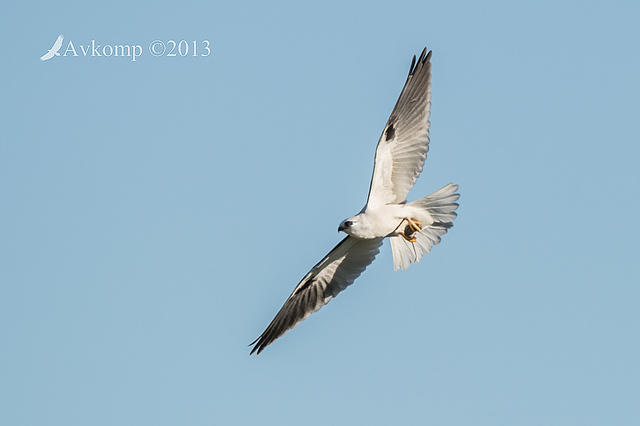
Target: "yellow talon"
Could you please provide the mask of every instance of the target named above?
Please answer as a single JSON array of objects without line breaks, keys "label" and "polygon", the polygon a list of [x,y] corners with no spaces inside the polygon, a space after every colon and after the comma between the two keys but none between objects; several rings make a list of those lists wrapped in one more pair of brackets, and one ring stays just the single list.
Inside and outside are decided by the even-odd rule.
[{"label": "yellow talon", "polygon": [[404,233],[399,234],[407,241],[413,243],[417,241],[416,237],[412,235],[410,236],[408,236]]},{"label": "yellow talon", "polygon": [[416,221],[412,221],[411,219],[407,218],[407,225],[404,230],[401,234],[406,241],[413,243],[417,241],[417,239],[414,234],[421,230],[420,223]]},{"label": "yellow talon", "polygon": [[409,225],[413,230],[415,232],[420,232],[422,228],[420,222],[411,220],[412,219],[408,218],[406,219]]}]

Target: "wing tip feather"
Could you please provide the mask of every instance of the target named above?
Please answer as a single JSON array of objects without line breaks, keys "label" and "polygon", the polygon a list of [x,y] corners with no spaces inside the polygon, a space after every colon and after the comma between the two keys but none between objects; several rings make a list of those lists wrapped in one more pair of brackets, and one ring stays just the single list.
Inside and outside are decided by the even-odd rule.
[{"label": "wing tip feather", "polygon": [[409,75],[413,75],[414,71],[415,71],[416,57],[417,56],[413,55],[412,60],[410,65],[409,74]]},{"label": "wing tip feather", "polygon": [[413,55],[411,63],[409,72],[409,76],[414,75],[417,70],[419,66],[423,66],[430,63],[430,61],[433,51],[429,50],[427,51],[426,45],[421,52],[420,56],[416,60],[416,55]]}]

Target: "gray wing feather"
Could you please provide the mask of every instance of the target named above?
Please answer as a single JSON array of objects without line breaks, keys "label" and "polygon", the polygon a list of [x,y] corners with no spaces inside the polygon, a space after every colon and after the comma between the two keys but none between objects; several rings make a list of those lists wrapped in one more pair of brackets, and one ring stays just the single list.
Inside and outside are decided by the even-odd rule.
[{"label": "gray wing feather", "polygon": [[429,140],[431,85],[431,50],[427,53],[425,48],[418,59],[413,57],[408,76],[403,89],[379,140],[376,151],[373,174],[368,198],[367,206],[371,206],[405,202],[408,194],[422,170],[427,155]]},{"label": "gray wing feather", "polygon": [[262,334],[252,344],[251,354],[257,351],[257,355],[266,347],[287,331],[329,302],[334,297],[348,286],[352,284],[356,279],[376,257],[383,239],[358,239],[348,235],[326,256],[312,268],[298,284],[275,317]]}]

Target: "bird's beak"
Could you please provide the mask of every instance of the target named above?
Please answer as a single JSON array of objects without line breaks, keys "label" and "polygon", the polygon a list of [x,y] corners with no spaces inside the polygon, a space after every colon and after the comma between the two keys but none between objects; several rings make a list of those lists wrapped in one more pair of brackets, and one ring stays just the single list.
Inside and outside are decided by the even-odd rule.
[{"label": "bird's beak", "polygon": [[338,231],[339,232],[344,231],[346,228],[341,224],[340,226],[339,224]]}]

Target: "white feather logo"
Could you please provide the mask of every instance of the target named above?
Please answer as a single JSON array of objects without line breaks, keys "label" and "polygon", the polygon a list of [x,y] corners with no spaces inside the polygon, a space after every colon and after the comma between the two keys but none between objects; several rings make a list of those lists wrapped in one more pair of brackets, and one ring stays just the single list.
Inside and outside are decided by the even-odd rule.
[{"label": "white feather logo", "polygon": [[53,45],[51,49],[50,49],[42,56],[40,58],[41,61],[46,61],[50,59],[55,56],[61,56],[58,52],[62,46],[63,36],[61,33],[57,38]]}]

